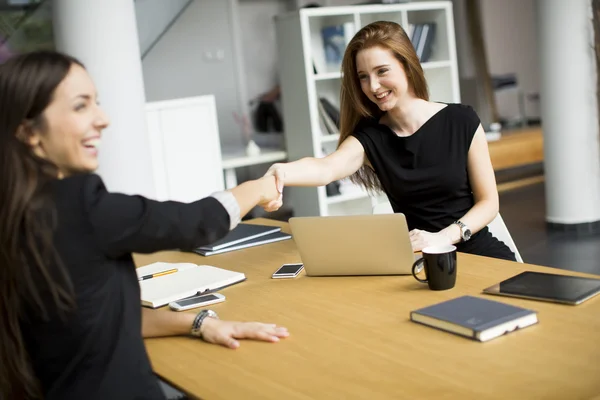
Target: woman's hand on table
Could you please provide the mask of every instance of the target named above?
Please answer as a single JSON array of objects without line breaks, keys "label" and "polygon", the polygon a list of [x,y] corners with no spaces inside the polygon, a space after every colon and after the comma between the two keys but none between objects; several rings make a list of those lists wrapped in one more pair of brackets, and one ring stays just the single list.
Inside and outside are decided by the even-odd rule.
[{"label": "woman's hand on table", "polygon": [[287,328],[278,326],[274,324],[270,324],[255,322],[245,322],[225,321],[212,318],[206,318],[201,325],[202,339],[207,342],[224,346],[230,348],[235,349],[240,346],[238,339],[247,339],[270,342],[278,342],[281,338],[285,338],[289,336]]}]

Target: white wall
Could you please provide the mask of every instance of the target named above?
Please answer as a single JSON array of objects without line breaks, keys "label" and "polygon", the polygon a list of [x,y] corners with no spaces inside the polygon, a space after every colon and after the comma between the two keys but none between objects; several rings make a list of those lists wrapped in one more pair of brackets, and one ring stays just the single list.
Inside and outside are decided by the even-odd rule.
[{"label": "white wall", "polygon": [[464,0],[453,0],[453,11],[455,30],[457,53],[457,60],[459,68],[459,74],[461,78],[474,78],[476,75],[472,51],[472,43],[467,22],[466,1]]},{"label": "white wall", "polygon": [[231,1],[218,0],[194,0],[142,61],[147,101],[156,101],[211,94],[216,97],[220,138],[222,146],[242,145],[241,129],[233,117],[234,112],[241,113],[240,84],[237,69],[240,65],[240,60],[236,55],[233,42]]},{"label": "white wall", "polygon": [[478,82],[477,77],[472,46],[472,40],[467,21],[467,9],[465,0],[452,0],[457,52],[457,59],[459,71],[461,98],[461,103],[471,105],[477,112],[483,125],[486,126],[492,121],[491,112],[488,105],[483,86]]},{"label": "white wall", "polygon": [[539,93],[540,89],[539,77],[540,65],[538,58],[538,45],[535,0],[480,0],[482,28],[487,51],[488,67],[492,75],[498,75],[510,73],[516,73],[519,84],[525,96],[525,102],[526,116],[539,116],[538,102],[529,100],[526,95]]},{"label": "white wall", "polygon": [[249,100],[255,99],[278,83],[277,58],[274,20],[274,16],[288,10],[285,2],[270,0],[239,1],[239,16],[240,22],[242,49],[244,60],[244,76]]},{"label": "white wall", "polygon": [[503,74],[516,72],[525,91],[538,93],[539,89],[539,64],[537,54],[537,26],[534,0],[481,0],[481,19],[483,30],[484,40],[486,44],[489,67],[492,74]]},{"label": "white wall", "polygon": [[182,10],[190,0],[134,0],[135,9],[138,32],[139,41],[141,53],[144,54],[152,44],[165,30],[173,20]]}]

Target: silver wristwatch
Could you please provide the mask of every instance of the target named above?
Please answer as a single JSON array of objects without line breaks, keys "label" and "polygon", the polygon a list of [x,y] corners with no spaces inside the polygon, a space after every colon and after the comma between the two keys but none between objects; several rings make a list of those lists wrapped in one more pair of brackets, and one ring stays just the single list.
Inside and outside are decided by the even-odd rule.
[{"label": "silver wristwatch", "polygon": [[202,339],[201,327],[203,322],[205,318],[212,318],[219,319],[219,318],[216,312],[212,310],[201,310],[196,316],[193,322],[190,334],[201,339]]},{"label": "silver wristwatch", "polygon": [[472,234],[471,230],[464,223],[459,220],[455,221],[454,224],[457,224],[460,228],[462,241],[465,242],[469,240],[471,238]]}]

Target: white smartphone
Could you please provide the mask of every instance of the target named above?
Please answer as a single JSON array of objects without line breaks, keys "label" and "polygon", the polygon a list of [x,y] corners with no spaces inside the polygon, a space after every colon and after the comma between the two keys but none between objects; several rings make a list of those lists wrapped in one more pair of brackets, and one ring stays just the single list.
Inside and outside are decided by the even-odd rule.
[{"label": "white smartphone", "polygon": [[299,275],[299,274],[304,268],[302,263],[295,264],[283,264],[274,274],[273,272],[272,278],[276,279],[283,278],[294,278]]},{"label": "white smartphone", "polygon": [[225,296],[217,293],[208,294],[195,296],[175,301],[169,303],[169,307],[173,310],[177,311],[181,311],[213,304],[218,303],[225,301]]}]

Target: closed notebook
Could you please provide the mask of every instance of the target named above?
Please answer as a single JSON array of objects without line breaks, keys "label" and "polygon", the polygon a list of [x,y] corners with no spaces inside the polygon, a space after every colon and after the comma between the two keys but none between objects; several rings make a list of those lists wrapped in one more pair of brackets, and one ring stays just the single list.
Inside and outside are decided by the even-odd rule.
[{"label": "closed notebook", "polygon": [[144,280],[139,282],[141,290],[141,302],[143,306],[154,308],[163,306],[173,301],[203,293],[209,293],[245,280],[246,276],[242,273],[205,265],[199,265],[188,263],[155,263],[137,269],[138,278],[144,276],[176,268],[177,272]]},{"label": "closed notebook", "polygon": [[235,245],[224,247],[213,251],[200,248],[195,249],[194,252],[203,256],[209,256],[246,248],[267,244],[284,240],[291,239],[292,235],[282,232],[275,232],[270,234],[265,235],[241,242]]},{"label": "closed notebook", "polygon": [[241,243],[253,239],[280,231],[280,227],[240,223],[224,237],[208,245],[199,247],[200,250],[210,251],[214,251]]},{"label": "closed notebook", "polygon": [[412,321],[450,332],[483,342],[487,341],[520,328],[524,328],[537,323],[537,312],[503,303],[471,296],[464,296],[440,303],[411,312],[410,317]]}]

